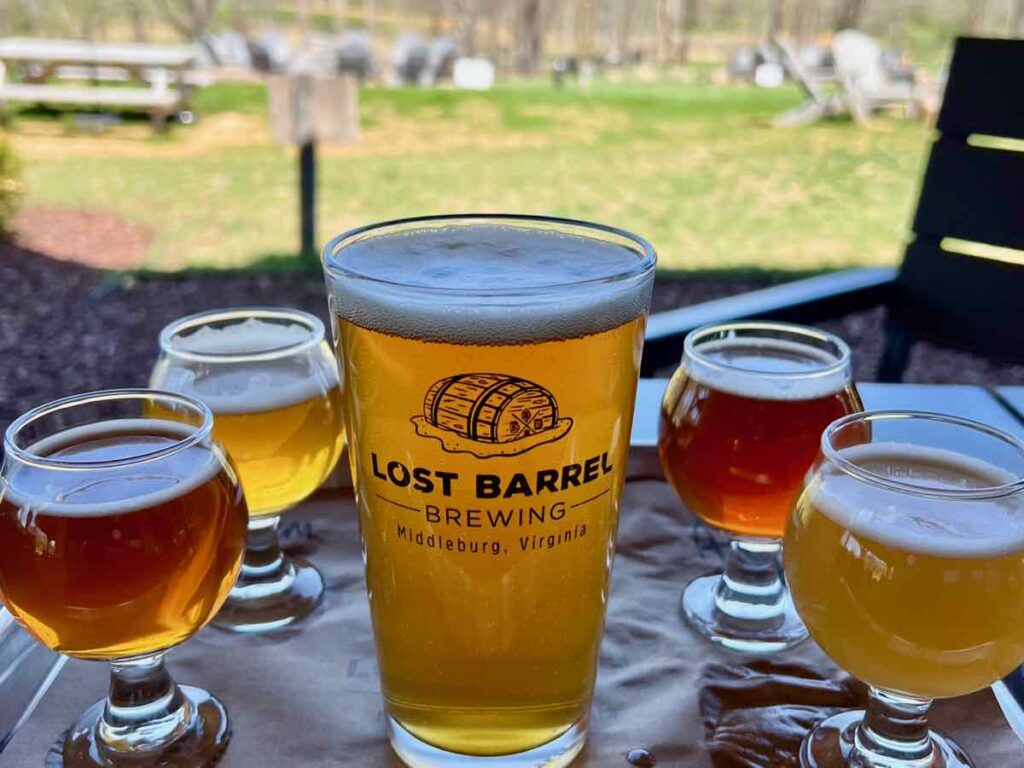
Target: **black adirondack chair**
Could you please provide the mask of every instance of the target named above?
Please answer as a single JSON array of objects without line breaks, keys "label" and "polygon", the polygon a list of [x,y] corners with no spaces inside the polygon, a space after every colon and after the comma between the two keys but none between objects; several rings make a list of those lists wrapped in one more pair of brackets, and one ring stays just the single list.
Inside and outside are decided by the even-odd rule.
[{"label": "black adirondack chair", "polygon": [[[887,307],[885,350],[877,371],[879,381],[900,381],[914,340],[921,339],[1015,362],[1024,361],[1024,144],[1005,140],[1024,141],[1024,102],[1018,98],[1024,77],[1024,40],[957,38],[935,139],[923,180],[912,234],[899,269],[851,269],[650,316],[641,374],[646,376],[678,361],[686,333],[703,324],[758,317],[811,323],[882,303]],[[974,244],[999,247],[982,255]]]}]

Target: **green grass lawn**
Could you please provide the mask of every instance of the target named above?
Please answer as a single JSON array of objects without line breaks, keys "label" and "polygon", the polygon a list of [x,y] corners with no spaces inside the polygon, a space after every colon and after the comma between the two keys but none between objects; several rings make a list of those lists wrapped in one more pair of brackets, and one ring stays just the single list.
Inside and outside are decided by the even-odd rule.
[{"label": "green grass lawn", "polygon": [[[771,116],[799,102],[796,90],[666,84],[599,84],[589,91],[555,91],[545,83],[506,85],[487,93],[408,89],[365,89],[361,94],[362,139],[356,146],[324,149],[320,154],[318,227],[321,238],[369,221],[434,212],[475,211],[535,212],[598,220],[637,231],[656,244],[664,268],[721,270],[743,268],[804,271],[867,264],[892,264],[899,259],[930,131],[919,123],[882,118],[867,130],[842,121],[783,131],[770,126]],[[154,229],[146,265],[157,270],[192,266],[244,266],[297,249],[297,161],[294,149],[273,144],[267,136],[264,90],[260,85],[216,85],[198,93],[198,125],[174,128],[167,137],[147,137],[142,123],[97,136],[38,135],[39,116],[16,114],[12,130],[15,146],[23,155],[28,204],[46,204],[110,210]]]}]

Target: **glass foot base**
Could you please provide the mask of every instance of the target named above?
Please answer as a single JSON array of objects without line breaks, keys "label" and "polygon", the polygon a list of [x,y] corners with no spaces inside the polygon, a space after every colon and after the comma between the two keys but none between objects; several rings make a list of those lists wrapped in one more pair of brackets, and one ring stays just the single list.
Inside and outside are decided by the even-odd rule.
[{"label": "glass foot base", "polygon": [[449,752],[426,743],[414,736],[390,716],[387,727],[389,740],[393,749],[404,764],[412,768],[560,768],[569,765],[583,748],[587,732],[586,719],[576,723],[567,731],[551,741],[527,751],[514,754],[495,756],[476,756]]},{"label": "glass foot base", "polygon": [[211,625],[220,629],[240,633],[264,633],[288,627],[305,618],[319,606],[324,597],[324,583],[321,573],[308,562],[299,558],[287,558],[279,573],[270,578],[260,579],[247,579],[244,571]]},{"label": "glass foot base", "polygon": [[91,706],[51,749],[45,759],[45,768],[146,768],[150,766],[165,768],[208,768],[219,763],[228,745],[231,735],[231,728],[227,713],[222,704],[205,690],[189,686],[179,686],[180,691],[190,700],[194,714],[193,721],[186,732],[166,745],[138,746],[131,750],[117,750],[102,742],[97,735],[98,724],[103,714],[106,701],[101,701]]},{"label": "glass foot base", "polygon": [[856,745],[856,728],[865,715],[863,709],[840,713],[824,720],[815,727],[803,741],[800,753],[800,764],[802,768],[973,768],[972,763],[960,747],[954,742],[934,732],[930,733],[934,749],[929,757],[907,761],[904,757],[875,755],[867,757],[854,754]]},{"label": "glass foot base", "polygon": [[780,605],[741,604],[733,600],[728,613],[719,606],[718,595],[723,578],[720,573],[694,579],[685,588],[681,603],[683,617],[691,628],[710,641],[732,651],[755,654],[767,654],[779,652],[797,645],[808,637],[806,628],[798,615],[787,590]]}]

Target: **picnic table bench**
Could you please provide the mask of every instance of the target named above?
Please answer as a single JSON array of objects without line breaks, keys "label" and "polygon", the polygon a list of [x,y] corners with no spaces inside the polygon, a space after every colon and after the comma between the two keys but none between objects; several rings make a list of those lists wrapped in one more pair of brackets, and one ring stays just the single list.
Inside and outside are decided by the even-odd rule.
[{"label": "picnic table bench", "polygon": [[[191,71],[198,59],[196,46],[173,46],[132,43],[93,43],[84,41],[19,38],[0,38],[0,110],[10,101],[60,105],[77,105],[146,110],[156,130],[162,128],[170,116],[187,111],[195,80]],[[109,82],[139,83],[120,85],[67,84],[67,79]],[[13,69],[21,73],[19,81],[11,81],[8,75]]]}]

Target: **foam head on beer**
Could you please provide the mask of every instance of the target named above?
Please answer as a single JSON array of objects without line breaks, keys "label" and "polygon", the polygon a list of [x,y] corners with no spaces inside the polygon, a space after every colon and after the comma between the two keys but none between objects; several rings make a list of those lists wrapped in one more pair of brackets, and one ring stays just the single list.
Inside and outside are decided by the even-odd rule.
[{"label": "foam head on beer", "polygon": [[1024,647],[1024,493],[987,492],[1011,484],[1015,477],[1003,468],[956,450],[898,442],[881,441],[842,448],[837,454],[848,466],[826,460],[797,503],[785,540],[786,571],[796,605],[816,641],[843,668],[865,682],[887,690],[925,697],[959,696],[989,685],[1018,666]]},{"label": "foam head on beer", "polygon": [[705,342],[699,345],[699,354],[687,358],[686,365],[690,377],[711,389],[754,400],[813,400],[835,394],[848,385],[851,379],[849,366],[840,365],[840,359],[835,353],[807,344],[777,338],[724,338]]},{"label": "foam head on beer", "polygon": [[[214,414],[214,436],[226,446],[238,469],[249,505],[250,517],[272,516],[297,503],[319,487],[336,462],[345,441],[336,365],[321,335],[319,322],[314,329],[304,322],[272,321],[253,315],[237,322],[219,323],[215,312],[209,322],[187,321],[184,328],[164,341],[165,353],[154,372],[151,384],[203,400]],[[188,327],[189,322],[200,322],[197,328]]]},{"label": "foam head on beer", "polygon": [[[225,358],[221,364],[210,364],[200,369],[188,365],[172,367],[171,378],[162,385],[203,400],[216,415],[267,411],[283,408],[321,396],[323,392],[323,376],[336,381],[336,370],[329,365],[314,373],[303,362],[276,355],[267,359],[260,359],[268,354],[287,350],[309,342],[311,330],[302,325],[271,322],[252,317],[240,322],[220,326],[204,325],[194,331],[175,337],[175,349],[200,355]],[[242,359],[232,363],[235,357]],[[244,359],[249,354],[253,359]]]},{"label": "foam head on beer", "polygon": [[194,427],[165,419],[125,418],[74,427],[49,436],[26,448],[30,455],[62,463],[58,468],[33,460],[11,461],[0,494],[0,590],[9,609],[44,645],[69,655],[93,660],[145,655],[181,643],[212,618],[230,592],[241,561],[247,515],[242,495],[220,449],[204,441],[186,442]]},{"label": "foam head on beer", "polygon": [[345,245],[344,258],[328,257],[327,264],[334,311],[356,325],[394,335],[465,344],[509,344],[577,337],[614,328],[646,312],[650,291],[636,291],[636,282],[620,278],[634,274],[639,280],[649,267],[642,253],[621,243],[553,231],[483,223],[473,225],[441,226],[380,234]]}]

